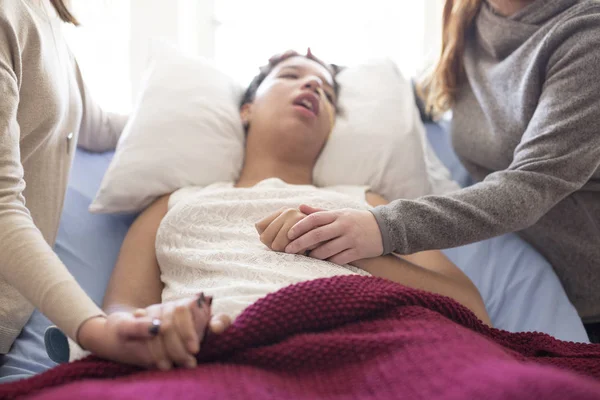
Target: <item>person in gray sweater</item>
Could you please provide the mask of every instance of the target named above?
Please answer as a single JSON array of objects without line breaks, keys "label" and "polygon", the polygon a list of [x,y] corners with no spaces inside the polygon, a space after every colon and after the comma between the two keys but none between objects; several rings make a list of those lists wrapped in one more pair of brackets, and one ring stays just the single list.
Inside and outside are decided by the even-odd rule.
[{"label": "person in gray sweater", "polygon": [[600,317],[600,0],[447,0],[444,9],[443,46],[439,63],[431,75],[419,87],[428,110],[436,115],[452,109],[452,144],[461,161],[478,183],[445,196],[428,196],[414,200],[398,200],[366,212],[346,210],[318,211],[306,206],[305,213],[312,213],[290,230],[287,252],[296,253],[312,249],[311,256],[342,264],[393,252],[404,255],[426,250],[450,248],[516,231],[549,260],[585,324],[592,341],[598,341]]}]

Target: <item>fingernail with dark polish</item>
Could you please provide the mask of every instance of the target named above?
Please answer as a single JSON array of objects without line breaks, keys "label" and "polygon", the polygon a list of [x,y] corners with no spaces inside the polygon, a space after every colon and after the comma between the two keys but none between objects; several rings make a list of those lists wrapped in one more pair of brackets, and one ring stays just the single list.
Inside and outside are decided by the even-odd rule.
[{"label": "fingernail with dark polish", "polygon": [[162,322],[158,319],[153,319],[151,325],[148,330],[151,336],[157,336],[159,332],[161,323]]},{"label": "fingernail with dark polish", "polygon": [[206,302],[206,298],[204,294],[205,293],[200,293],[199,297],[197,301],[197,303],[198,307],[202,308],[203,307],[205,302]]},{"label": "fingernail with dark polish", "polygon": [[208,296],[206,297],[208,305],[211,306],[212,304],[213,298],[212,296]]}]

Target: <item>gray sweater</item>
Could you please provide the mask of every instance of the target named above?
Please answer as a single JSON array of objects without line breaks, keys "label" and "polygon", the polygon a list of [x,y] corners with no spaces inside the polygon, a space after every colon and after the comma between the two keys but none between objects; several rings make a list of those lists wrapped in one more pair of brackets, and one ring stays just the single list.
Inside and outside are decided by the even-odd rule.
[{"label": "gray sweater", "polygon": [[516,231],[545,256],[553,266],[569,297],[586,323],[600,321],[600,0],[537,0],[517,14],[507,18],[498,16],[484,3],[470,34],[464,58],[467,80],[460,90],[453,110],[452,139],[453,145],[463,164],[479,183],[445,196],[428,196],[413,201],[401,200],[373,210],[383,235],[384,251],[408,254],[424,250],[450,248]]}]

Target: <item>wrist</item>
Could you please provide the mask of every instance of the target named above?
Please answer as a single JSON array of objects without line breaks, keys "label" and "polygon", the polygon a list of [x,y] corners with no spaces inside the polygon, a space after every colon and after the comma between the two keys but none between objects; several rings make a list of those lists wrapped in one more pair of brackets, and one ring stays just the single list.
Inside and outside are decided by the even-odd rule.
[{"label": "wrist", "polygon": [[81,324],[79,328],[75,339],[76,341],[82,349],[89,350],[98,341],[96,341],[98,337],[102,336],[102,332],[104,331],[107,321],[105,316],[99,315],[90,318],[86,320]]},{"label": "wrist", "polygon": [[135,307],[127,305],[121,304],[110,304],[106,306],[105,305],[104,310],[108,316],[109,315],[115,313],[124,312],[133,314],[136,310],[140,309],[140,307]]}]

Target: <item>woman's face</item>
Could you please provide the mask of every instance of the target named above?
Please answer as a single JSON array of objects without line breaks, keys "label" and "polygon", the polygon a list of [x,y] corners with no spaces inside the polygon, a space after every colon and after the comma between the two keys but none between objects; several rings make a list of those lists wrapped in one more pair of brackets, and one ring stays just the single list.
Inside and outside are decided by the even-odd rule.
[{"label": "woman's face", "polygon": [[327,69],[317,62],[301,56],[297,56],[286,59],[275,66],[273,70],[264,80],[259,87],[253,102],[242,107],[241,116],[250,126],[249,135],[261,135],[251,139],[259,141],[292,144],[300,152],[317,156],[324,145],[333,127],[335,120],[335,94],[333,86],[333,77]]}]

